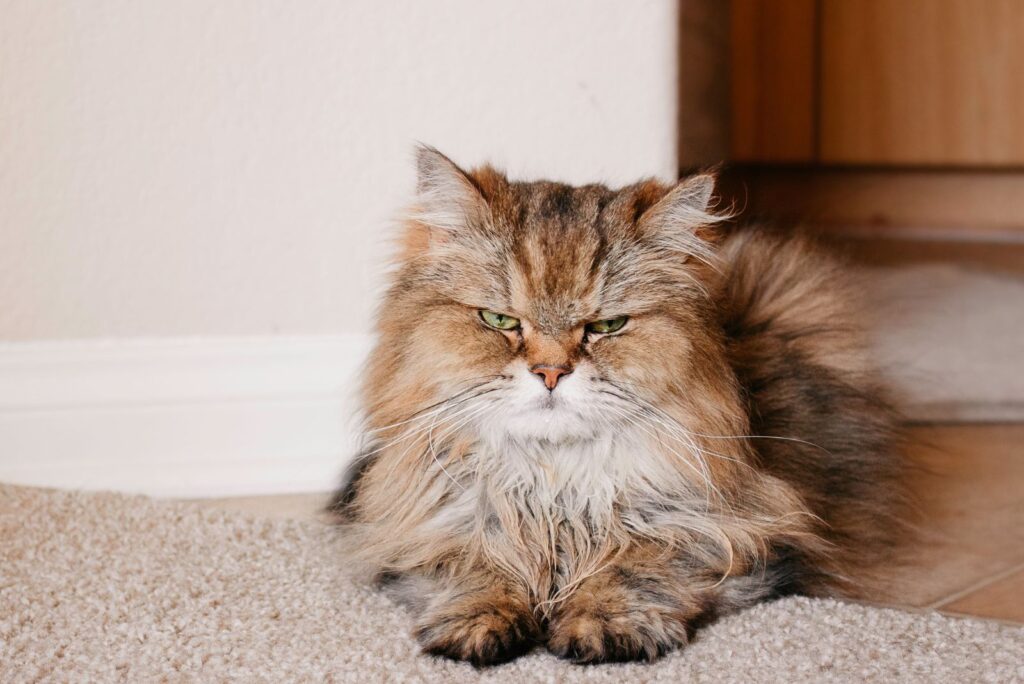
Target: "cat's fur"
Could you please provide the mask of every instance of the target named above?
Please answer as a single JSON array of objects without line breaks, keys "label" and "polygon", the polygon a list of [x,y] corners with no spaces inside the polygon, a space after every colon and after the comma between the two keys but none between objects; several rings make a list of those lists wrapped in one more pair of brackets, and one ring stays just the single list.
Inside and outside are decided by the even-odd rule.
[{"label": "cat's fur", "polygon": [[[783,593],[853,594],[865,566],[893,543],[902,469],[894,419],[882,399],[858,326],[844,270],[802,238],[779,238],[747,228],[722,238],[709,207],[714,179],[699,175],[673,187],[649,180],[624,188],[512,182],[488,166],[466,173],[433,149],[418,153],[418,194],[378,321],[379,338],[362,386],[368,438],[332,505],[379,582],[414,611],[417,636],[426,651],[485,665],[507,660],[537,645],[580,662],[652,658],[685,644],[696,627],[722,614]],[[509,332],[490,328],[480,319],[481,308],[518,317],[523,327]],[[587,335],[586,322],[629,315],[619,334]],[[571,370],[550,392],[531,369],[537,364]]]}]

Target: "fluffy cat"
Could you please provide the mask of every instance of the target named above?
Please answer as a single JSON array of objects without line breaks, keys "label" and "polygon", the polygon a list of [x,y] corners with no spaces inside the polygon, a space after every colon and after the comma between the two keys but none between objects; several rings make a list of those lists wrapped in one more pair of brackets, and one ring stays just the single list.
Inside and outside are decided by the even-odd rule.
[{"label": "fluffy cat", "polygon": [[743,229],[726,236],[710,207],[714,178],[702,174],[670,187],[650,179],[615,191],[600,185],[573,187],[551,182],[513,182],[488,166],[467,173],[434,149],[419,149],[417,199],[404,228],[400,254],[378,317],[378,340],[362,385],[367,424],[365,444],[331,505],[381,586],[413,610],[417,637],[426,651],[482,665],[504,662],[540,644],[557,655],[583,663],[654,658],[686,643],[697,627],[725,613],[783,594],[852,595],[866,567],[894,543],[903,466],[897,447],[898,433],[865,349],[843,269],[803,239]]}]

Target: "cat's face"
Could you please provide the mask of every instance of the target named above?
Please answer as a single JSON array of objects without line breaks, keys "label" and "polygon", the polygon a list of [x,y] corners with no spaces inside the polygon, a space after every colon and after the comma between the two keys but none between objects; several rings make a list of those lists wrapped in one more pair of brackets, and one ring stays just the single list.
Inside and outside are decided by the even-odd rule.
[{"label": "cat's face", "polygon": [[699,371],[696,362],[706,333],[703,280],[711,247],[698,232],[715,219],[705,212],[713,182],[704,175],[672,189],[649,181],[616,192],[600,186],[570,187],[552,183],[511,183],[489,168],[466,174],[434,150],[421,150],[419,200],[409,227],[399,272],[381,313],[382,330],[399,349],[397,359],[386,366],[396,396],[402,389],[430,405],[453,397],[449,420],[476,428],[484,439],[559,442],[600,438],[626,425],[645,400],[655,407],[669,394],[684,392]]}]

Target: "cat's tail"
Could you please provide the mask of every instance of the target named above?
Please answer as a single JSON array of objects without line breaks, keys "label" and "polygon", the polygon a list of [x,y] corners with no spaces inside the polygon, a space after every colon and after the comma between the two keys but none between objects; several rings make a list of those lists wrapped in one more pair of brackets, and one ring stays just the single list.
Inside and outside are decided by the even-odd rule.
[{"label": "cat's tail", "polygon": [[[826,522],[824,534],[836,550],[834,561],[845,574],[868,584],[875,571],[905,539],[909,511],[905,489],[908,469],[899,417],[875,366],[865,330],[857,274],[804,235],[784,236],[749,227],[727,238],[721,248],[722,281],[717,295],[729,358],[743,388],[751,424],[751,443],[767,471],[794,486],[812,511]],[[796,578],[792,590],[807,593],[830,593],[827,579],[815,573],[816,560],[802,557],[799,549],[786,550],[786,575]]]}]

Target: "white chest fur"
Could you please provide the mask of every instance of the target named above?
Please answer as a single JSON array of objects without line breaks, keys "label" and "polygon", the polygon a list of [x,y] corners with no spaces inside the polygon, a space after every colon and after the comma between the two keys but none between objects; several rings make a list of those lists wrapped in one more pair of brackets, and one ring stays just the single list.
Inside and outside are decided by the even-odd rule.
[{"label": "white chest fur", "polygon": [[491,507],[507,506],[552,520],[586,522],[594,531],[606,529],[613,523],[614,516],[638,497],[642,498],[656,490],[658,482],[665,483],[675,471],[667,467],[662,458],[632,432],[604,438],[553,443],[541,441],[502,441],[484,445],[479,457],[478,493]]}]

